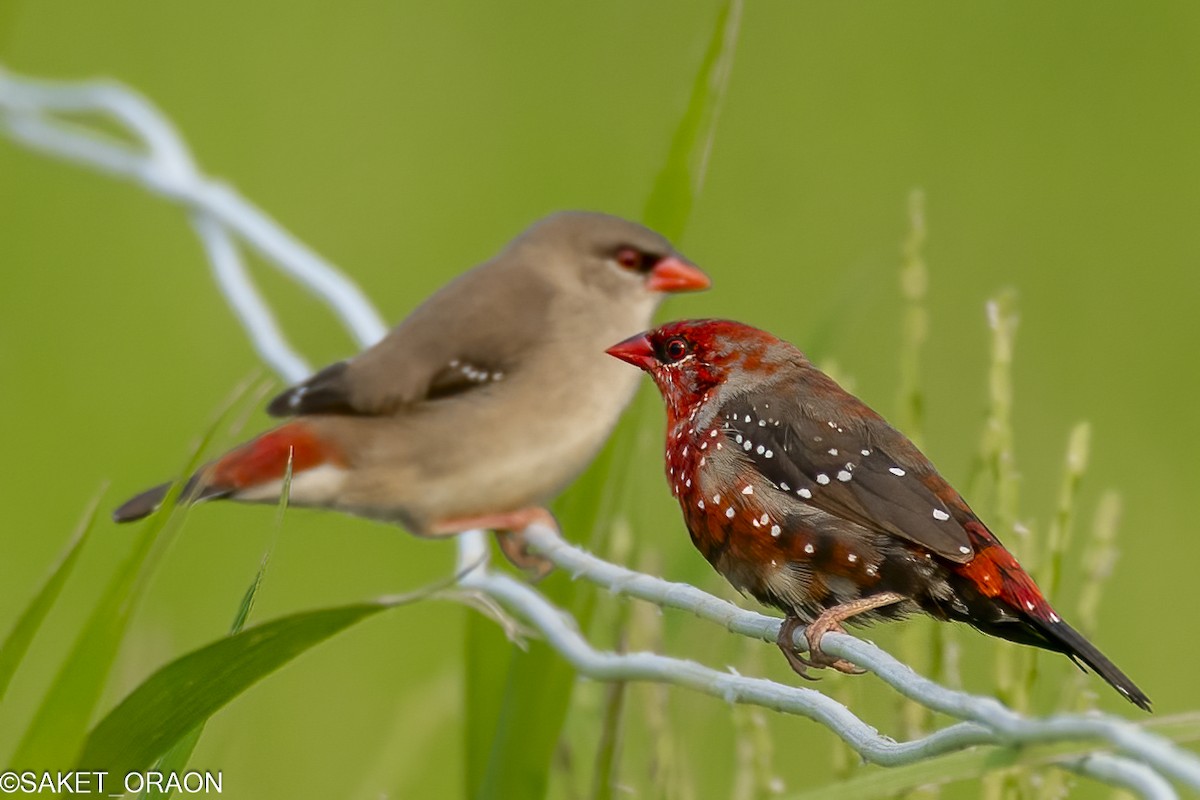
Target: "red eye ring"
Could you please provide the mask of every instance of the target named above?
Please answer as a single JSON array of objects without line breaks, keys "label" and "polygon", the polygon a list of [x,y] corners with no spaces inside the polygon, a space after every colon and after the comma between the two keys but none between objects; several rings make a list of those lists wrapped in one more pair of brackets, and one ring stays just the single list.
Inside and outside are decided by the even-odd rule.
[{"label": "red eye ring", "polygon": [[683,337],[674,337],[665,343],[663,349],[664,354],[670,362],[677,362],[681,360],[689,354],[690,349],[688,342]]},{"label": "red eye ring", "polygon": [[619,265],[626,269],[633,270],[638,270],[643,266],[644,260],[643,254],[637,250],[631,247],[622,247],[616,254],[615,259]]}]

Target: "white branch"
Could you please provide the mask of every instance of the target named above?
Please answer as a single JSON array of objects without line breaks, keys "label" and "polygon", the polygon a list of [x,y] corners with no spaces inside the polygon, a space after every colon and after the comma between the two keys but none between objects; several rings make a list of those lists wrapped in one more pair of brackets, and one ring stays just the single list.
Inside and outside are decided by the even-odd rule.
[{"label": "white branch", "polygon": [[[897,742],[882,735],[840,703],[815,690],[716,670],[695,662],[644,652],[620,654],[595,650],[579,631],[576,622],[532,587],[487,566],[488,541],[480,531],[457,537],[462,586],[488,595],[534,628],[582,674],[597,680],[650,681],[672,684],[734,702],[752,704],[812,719],[828,727],[869,761],[893,767],[976,745],[1074,741],[1095,742],[1117,753],[1096,752],[1062,763],[1064,767],[1148,798],[1176,797],[1169,779],[1200,790],[1200,758],[1118,717],[1100,714],[1055,716],[1041,719],[1023,717],[994,699],[950,690],[922,677],[874,645],[844,634],[828,634],[822,647],[871,671],[901,694],[960,721],[913,741]],[[0,68],[0,126],[12,139],[32,149],[128,179],[187,207],[212,265],[214,277],[262,358],[289,382],[309,374],[308,363],[289,346],[269,308],[250,279],[235,242],[235,236],[328,305],[362,346],[375,342],[387,331],[382,319],[358,288],[347,278],[233,190],[200,174],[183,140],[159,111],[137,93],[111,82],[61,83],[18,79]],[[548,529],[532,528],[525,533],[530,546],[573,575],[614,591],[663,606],[684,610],[742,636],[774,643],[781,620],[742,609],[687,584],[673,583],[608,563],[572,546]],[[120,124],[137,146],[115,140],[99,131],[55,117],[63,112],[102,115]]]}]

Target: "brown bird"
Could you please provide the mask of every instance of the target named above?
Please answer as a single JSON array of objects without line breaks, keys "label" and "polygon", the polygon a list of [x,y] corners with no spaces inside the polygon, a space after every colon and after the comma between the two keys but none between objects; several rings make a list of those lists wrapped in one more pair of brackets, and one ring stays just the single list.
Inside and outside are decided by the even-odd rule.
[{"label": "brown bird", "polygon": [[[328,508],[402,525],[417,535],[438,536],[475,528],[518,532],[534,520],[553,521],[543,506],[579,474],[598,451],[636,388],[638,376],[605,356],[605,346],[646,326],[665,294],[707,288],[710,280],[657,233],[624,219],[596,213],[562,212],[535,223],[494,258],[458,277],[424,302],[381,341],[352,359],[331,365],[270,401],[268,414],[293,419],[222,456],[193,475],[180,496],[189,501],[223,499],[255,503],[278,503],[289,459],[292,471],[289,500],[292,505]],[[113,512],[118,523],[144,518],[162,502],[170,483],[136,495]]]},{"label": "brown bird", "polygon": [[[911,441],[818,369],[794,346],[760,330],[728,320],[674,322],[611,347],[609,353],[650,373],[665,399],[668,413],[666,456],[668,482],[682,509],[693,542],[706,559],[738,589],[787,614],[777,642],[794,669],[806,678],[805,666],[831,666],[848,673],[860,670],[820,652],[821,636],[846,621],[858,624],[924,612],[938,619],[965,622],[987,634],[1058,652],[1088,666],[1134,704],[1149,711],[1150,700],[1130,679],[1054,611],[1032,579]],[[793,632],[805,624],[810,656],[803,659],[792,648]]]}]

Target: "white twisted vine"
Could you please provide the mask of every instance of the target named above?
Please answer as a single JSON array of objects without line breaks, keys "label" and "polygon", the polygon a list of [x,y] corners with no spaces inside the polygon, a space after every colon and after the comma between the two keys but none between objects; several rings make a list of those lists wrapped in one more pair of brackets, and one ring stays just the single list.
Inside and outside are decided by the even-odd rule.
[{"label": "white twisted vine", "polygon": [[[1061,766],[1152,799],[1177,797],[1171,780],[1200,791],[1200,758],[1118,717],[1099,714],[1025,718],[993,699],[950,690],[922,677],[872,644],[844,634],[828,634],[823,644],[827,651],[865,667],[905,696],[961,721],[910,742],[897,742],[877,732],[840,703],[815,690],[715,670],[697,663],[646,652],[619,654],[595,650],[579,632],[573,620],[530,586],[487,567],[488,542],[480,531],[457,537],[461,585],[488,595],[534,628],[582,674],[597,680],[641,680],[673,684],[735,702],[753,704],[819,721],[871,762],[894,767],[974,745],[1091,740],[1115,753],[1100,751],[1062,762]],[[283,378],[292,383],[310,374],[308,363],[290,347],[245,269],[236,243],[240,240],[326,303],[363,347],[381,339],[388,327],[355,284],[229,187],[200,174],[176,129],[146,99],[119,84],[100,82],[64,83],[17,78],[0,67],[0,126],[9,137],[29,148],[134,181],[185,207],[211,261],[215,279],[263,359]],[[774,642],[781,620],[745,610],[691,586],[628,570],[597,558],[565,542],[554,531],[533,527],[525,534],[532,548],[574,575],[621,594],[688,612],[743,636]],[[123,143],[91,127],[57,117],[62,114],[107,116],[129,134],[132,141]]]}]

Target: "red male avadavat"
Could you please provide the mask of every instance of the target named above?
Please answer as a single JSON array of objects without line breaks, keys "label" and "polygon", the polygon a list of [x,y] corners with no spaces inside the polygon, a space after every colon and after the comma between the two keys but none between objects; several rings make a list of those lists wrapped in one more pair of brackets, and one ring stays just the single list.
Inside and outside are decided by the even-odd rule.
[{"label": "red male avadavat", "polygon": [[[820,651],[821,636],[845,622],[865,623],[923,612],[941,620],[962,621],[987,634],[1065,654],[1091,668],[1131,702],[1149,711],[1149,698],[1090,642],[1063,621],[1020,565],[911,441],[818,369],[794,346],[758,329],[730,320],[677,321],[609,348],[609,353],[650,373],[665,399],[668,416],[666,456],[668,482],[679,502],[694,544],[709,562],[738,589],[787,614],[778,642],[794,669],[807,678],[806,667],[831,667],[851,673],[858,669]],[[804,658],[792,648],[793,633],[805,625],[810,655]]]}]

